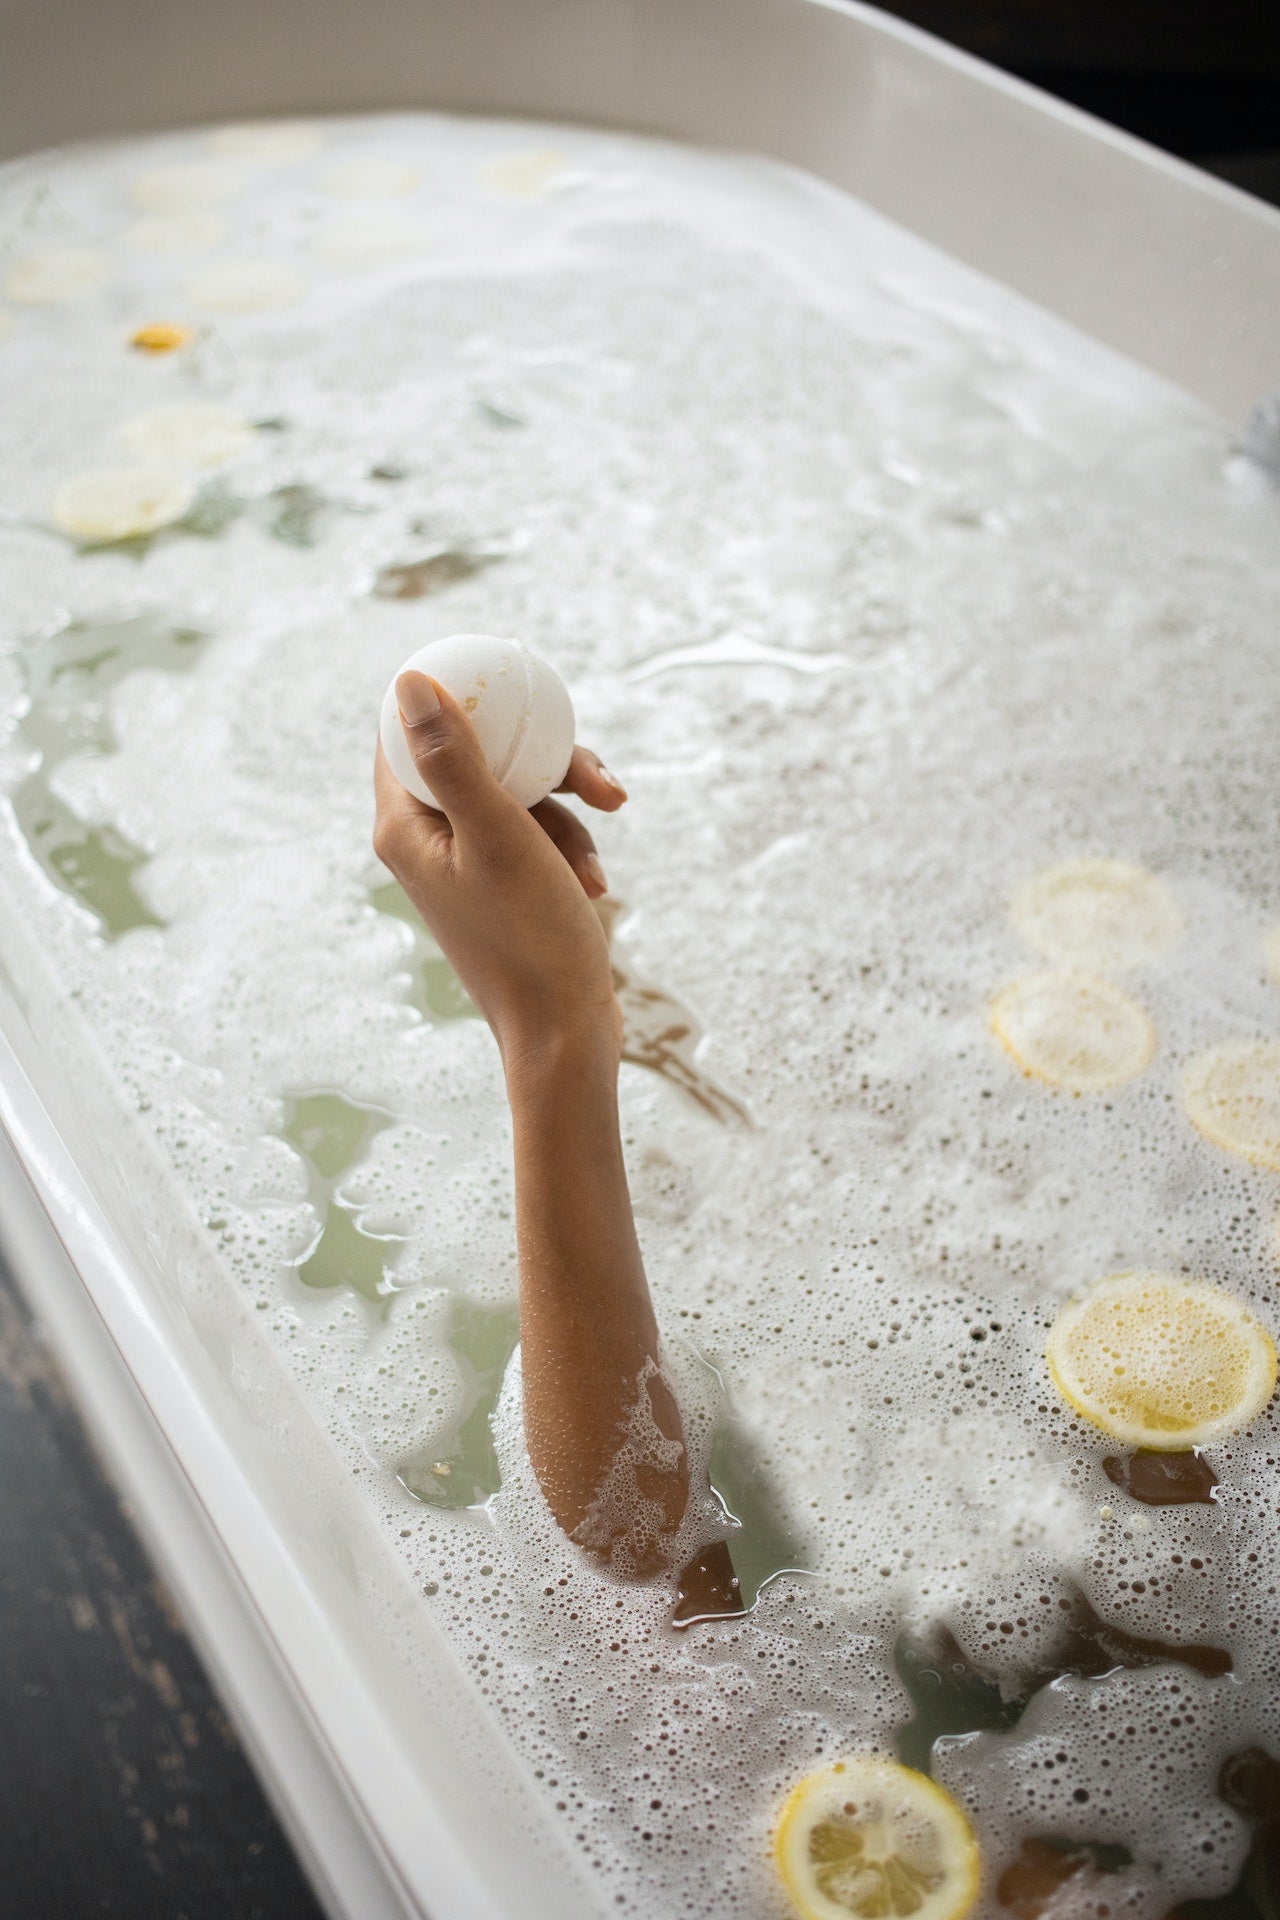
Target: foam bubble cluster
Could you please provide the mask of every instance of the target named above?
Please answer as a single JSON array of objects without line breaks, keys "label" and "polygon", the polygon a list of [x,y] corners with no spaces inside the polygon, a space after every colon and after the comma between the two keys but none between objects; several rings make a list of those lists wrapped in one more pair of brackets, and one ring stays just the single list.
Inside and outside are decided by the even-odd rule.
[{"label": "foam bubble cluster", "polygon": [[[517,1752],[532,1813],[500,1809],[504,1842],[556,1828],[612,1913],[781,1916],[769,1834],[788,1788],[840,1752],[911,1750],[974,1820],[987,1914],[1046,1847],[1079,1846],[1090,1910],[1151,1920],[1233,1884],[1250,1843],[1250,1818],[1221,1787],[1241,1752],[1280,1752],[1275,1406],[1159,1478],[1057,1392],[1044,1343],[1066,1300],[1118,1270],[1193,1276],[1276,1329],[1277,776],[1278,500],[1208,412],[840,197],[780,169],[602,133],[394,116],[165,136],[0,169],[0,211],[17,233],[3,361],[8,451],[0,477],[0,966],[76,1082],[166,1262],[163,1287],[282,1459],[323,1435],[324,1547],[411,1678],[443,1629],[470,1676],[475,1717]],[[637,1215],[694,1461],[709,1480],[683,1545],[727,1540],[751,1613],[672,1631],[673,1584],[616,1581],[557,1531],[527,1464],[519,1424],[509,1132],[496,1049],[369,846],[377,702],[398,662],[439,635],[516,633],[565,676],[585,739],[626,779],[632,802],[601,829],[604,863],[629,910],[610,922],[629,1036],[620,1098]],[[129,349],[140,325],[190,327],[181,353]],[[402,1574],[412,1600],[377,1610],[371,1562]]]}]

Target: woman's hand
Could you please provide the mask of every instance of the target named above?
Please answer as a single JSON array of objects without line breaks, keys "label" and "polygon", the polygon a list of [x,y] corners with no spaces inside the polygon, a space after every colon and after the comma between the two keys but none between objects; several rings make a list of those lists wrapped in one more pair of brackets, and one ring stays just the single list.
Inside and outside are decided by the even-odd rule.
[{"label": "woman's hand", "polygon": [[[396,682],[401,718],[415,764],[440,804],[441,812],[425,806],[399,784],[378,747],[375,774],[377,813],[373,841],[375,852],[401,884],[495,1033],[509,1075],[522,1059],[545,1044],[587,1041],[617,1055],[622,1031],[605,934],[590,902],[606,891],[605,877],[589,833],[573,813],[549,798],[528,811],[503,790],[489,770],[468,717],[448,692],[422,673],[408,671]],[[576,746],[563,786],[600,810],[613,811],[625,801],[625,792],[590,751]]]}]

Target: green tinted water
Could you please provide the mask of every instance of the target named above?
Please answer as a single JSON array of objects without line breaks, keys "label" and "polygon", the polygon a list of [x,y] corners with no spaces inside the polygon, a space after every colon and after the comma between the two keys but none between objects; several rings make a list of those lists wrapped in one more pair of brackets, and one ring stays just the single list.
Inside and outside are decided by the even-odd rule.
[{"label": "green tinted water", "polygon": [[451,1303],[446,1340],[464,1390],[463,1409],[427,1447],[400,1464],[397,1478],[415,1498],[435,1506],[455,1509],[481,1506],[500,1488],[501,1478],[491,1424],[506,1370],[519,1336],[518,1309],[513,1303],[487,1307],[460,1295]]},{"label": "green tinted water", "polygon": [[913,1715],[898,1732],[896,1745],[902,1762],[930,1774],[934,1743],[943,1736],[1012,1729],[1037,1692],[1062,1677],[1098,1678],[1112,1671],[1180,1663],[1209,1678],[1219,1678],[1233,1670],[1227,1650],[1210,1644],[1156,1640],[1133,1635],[1103,1619],[1081,1592],[1076,1594],[1063,1621],[1063,1638],[1053,1663],[1035,1664],[1020,1676],[1018,1688],[1007,1692],[970,1660],[949,1630],[940,1625],[923,1634],[902,1634],[894,1647],[895,1667],[912,1702]]},{"label": "green tinted water", "polygon": [[479,1017],[478,1011],[454,970],[427,933],[417,910],[399,885],[393,881],[376,887],[370,894],[371,903],[376,911],[398,918],[413,930],[415,945],[415,968],[412,1001],[428,1019],[440,1021]]},{"label": "green tinted water", "polygon": [[328,1289],[344,1286],[378,1304],[395,1292],[394,1271],[404,1236],[372,1233],[363,1223],[361,1205],[343,1191],[342,1178],[360,1165],[374,1136],[393,1122],[386,1109],[354,1101],[340,1092],[320,1089],[287,1097],[282,1135],[300,1154],[309,1171],[312,1202],[322,1222],[318,1233],[297,1263],[298,1276],[309,1288]]},{"label": "green tinted water", "polygon": [[193,629],[166,625],[149,615],[113,624],[73,624],[23,650],[20,656],[30,705],[20,724],[22,737],[41,754],[39,766],[20,783],[11,797],[16,822],[36,860],[52,883],[74,898],[94,916],[104,937],[111,941],[133,928],[165,924],[134,884],[149,855],[115,827],[86,821],[54,790],[58,766],[73,756],[109,754],[116,744],[107,711],[107,697],[127,674],[144,669],[178,673],[191,670],[205,636]]}]

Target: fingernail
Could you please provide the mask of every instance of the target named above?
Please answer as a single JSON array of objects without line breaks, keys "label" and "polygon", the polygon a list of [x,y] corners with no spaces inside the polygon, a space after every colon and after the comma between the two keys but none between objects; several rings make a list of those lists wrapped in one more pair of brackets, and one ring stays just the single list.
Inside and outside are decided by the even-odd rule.
[{"label": "fingernail", "polygon": [[584,864],[586,873],[593,884],[599,887],[601,894],[607,892],[608,883],[600,860],[597,854],[593,852],[586,856]]},{"label": "fingernail", "polygon": [[396,695],[402,718],[411,726],[420,724],[431,718],[440,708],[439,698],[429,678],[421,672],[413,670],[400,675],[396,683]]},{"label": "fingernail", "polygon": [[601,763],[597,769],[599,776],[607,785],[625,796],[626,791],[622,783],[615,774]]}]

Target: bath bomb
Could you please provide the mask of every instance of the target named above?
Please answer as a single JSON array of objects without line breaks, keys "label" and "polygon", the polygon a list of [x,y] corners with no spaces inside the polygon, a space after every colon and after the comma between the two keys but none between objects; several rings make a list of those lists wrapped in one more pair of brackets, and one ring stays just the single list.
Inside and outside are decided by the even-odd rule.
[{"label": "bath bomb", "polygon": [[523,807],[533,807],[558,785],[567,771],[574,744],[575,719],[569,692],[552,667],[517,640],[466,634],[441,639],[422,648],[403,663],[389,685],[382,706],[380,732],[384,753],[399,782],[427,805],[437,802],[414,766],[399,713],[395,681],[408,670],[422,671],[446,689],[467,710],[492,773]]}]

